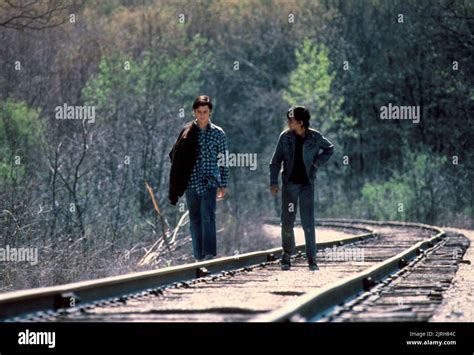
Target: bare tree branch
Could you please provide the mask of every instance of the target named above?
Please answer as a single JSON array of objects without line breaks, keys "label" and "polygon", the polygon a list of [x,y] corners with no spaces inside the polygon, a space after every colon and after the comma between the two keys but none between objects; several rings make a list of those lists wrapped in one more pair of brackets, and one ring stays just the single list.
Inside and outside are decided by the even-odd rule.
[{"label": "bare tree branch", "polygon": [[31,1],[17,0],[0,0],[0,27],[16,29],[20,29],[41,30],[62,25],[67,22],[69,14],[74,12],[83,6],[86,0],[53,0],[41,1],[35,0]]}]

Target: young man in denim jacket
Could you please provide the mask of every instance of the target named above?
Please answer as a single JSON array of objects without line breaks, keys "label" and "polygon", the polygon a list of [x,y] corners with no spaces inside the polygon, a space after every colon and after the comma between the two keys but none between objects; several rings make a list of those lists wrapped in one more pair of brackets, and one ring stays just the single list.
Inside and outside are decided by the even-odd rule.
[{"label": "young man in denim jacket", "polygon": [[291,266],[291,256],[294,252],[295,246],[295,239],[293,229],[297,211],[297,204],[299,199],[301,224],[304,230],[307,257],[309,268],[313,271],[318,269],[316,261],[316,242],[314,216],[314,182],[318,168],[324,163],[328,161],[334,152],[334,147],[332,143],[316,130],[309,128],[310,112],[301,105],[290,109],[287,113],[288,129],[281,133],[270,164],[270,190],[274,196],[278,194],[278,176],[283,161],[282,182],[281,232],[283,252],[281,260],[281,270],[289,270]]}]

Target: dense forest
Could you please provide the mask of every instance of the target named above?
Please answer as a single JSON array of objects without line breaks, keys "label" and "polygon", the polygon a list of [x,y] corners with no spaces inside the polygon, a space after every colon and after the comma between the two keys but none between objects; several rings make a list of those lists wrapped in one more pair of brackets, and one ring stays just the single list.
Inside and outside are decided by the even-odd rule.
[{"label": "dense forest", "polygon": [[[474,2],[467,0],[390,0],[333,1],[209,0],[196,1],[134,0],[80,1],[74,0],[16,1],[0,0],[0,247],[38,247],[39,264],[0,262],[0,290],[47,285],[184,263],[191,260],[185,198],[175,207],[168,202],[169,152],[183,124],[193,119],[191,106],[196,95],[207,94],[215,101],[211,120],[226,131],[230,152],[257,154],[257,168],[231,167],[228,195],[217,204],[219,255],[262,249],[269,244],[260,234],[264,219],[279,216],[280,198],[270,195],[268,165],[280,132],[286,127],[286,112],[291,105],[304,105],[312,112],[311,127],[320,131],[335,144],[335,156],[318,172],[316,194],[316,217],[359,218],[408,221],[473,228],[474,135],[473,98]],[[381,112],[391,106],[418,108],[419,120],[383,119]]]}]

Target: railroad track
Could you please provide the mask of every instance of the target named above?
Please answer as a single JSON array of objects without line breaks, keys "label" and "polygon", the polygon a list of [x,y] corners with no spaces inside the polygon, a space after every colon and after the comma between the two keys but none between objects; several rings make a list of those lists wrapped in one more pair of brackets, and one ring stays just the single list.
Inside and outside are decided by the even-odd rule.
[{"label": "railroad track", "polygon": [[330,219],[334,222],[346,222],[351,225],[365,225],[378,226],[377,233],[387,236],[393,227],[431,230],[438,233],[433,237],[419,242],[396,255],[358,274],[323,288],[282,308],[252,320],[263,322],[292,321],[333,322],[428,321],[433,314],[435,307],[442,302],[442,293],[448,288],[469,245],[469,240],[462,235],[454,233],[446,233],[440,228],[420,224],[408,223],[364,221],[352,221],[340,219]]},{"label": "railroad track", "polygon": [[[428,260],[438,260],[438,265],[445,268],[445,278],[437,281],[446,287],[467,246],[461,236],[448,236],[439,228],[420,224],[331,219],[317,221],[320,226],[356,231],[360,233],[348,238],[318,244],[319,272],[309,272],[303,255],[304,245],[298,246],[291,271],[281,271],[278,260],[281,254],[280,248],[170,268],[40,289],[13,292],[0,295],[0,319],[4,321],[66,322],[148,321],[316,321],[355,321],[366,320],[367,309],[374,309],[373,317],[384,312],[382,307],[393,307],[386,312],[391,315],[409,307],[408,303],[392,305],[386,290],[395,285],[400,278]],[[430,297],[433,302],[426,302],[423,321],[439,299],[443,288],[435,287]],[[457,249],[457,253],[448,268],[436,255],[446,255]],[[407,300],[404,293],[398,293],[397,303],[401,297]],[[420,302],[420,298],[412,300]]]}]

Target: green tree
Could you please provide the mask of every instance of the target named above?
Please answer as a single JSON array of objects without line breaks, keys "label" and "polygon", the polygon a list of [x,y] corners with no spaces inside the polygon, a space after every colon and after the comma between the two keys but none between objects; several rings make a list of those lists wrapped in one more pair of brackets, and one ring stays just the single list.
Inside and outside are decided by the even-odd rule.
[{"label": "green tree", "polygon": [[43,139],[43,125],[39,118],[39,114],[38,110],[29,108],[25,103],[10,100],[4,102],[0,102],[0,180],[2,184],[6,184],[11,187],[11,184],[29,177],[28,174],[34,174],[35,167],[34,164],[37,159],[36,155]]},{"label": "green tree", "polygon": [[308,38],[305,38],[300,47],[296,49],[295,54],[297,66],[291,73],[288,88],[283,91],[283,98],[290,106],[301,105],[305,106],[311,111],[312,119],[321,130],[339,133],[338,137],[342,139],[355,135],[356,133],[353,128],[355,124],[354,119],[345,115],[342,109],[343,101],[343,97],[334,92],[333,87],[333,83],[335,79],[335,73],[333,72],[331,62],[328,56],[329,52],[327,47],[323,44],[316,44]]}]

